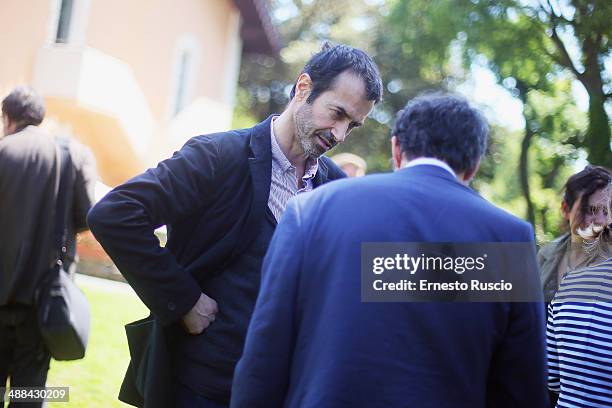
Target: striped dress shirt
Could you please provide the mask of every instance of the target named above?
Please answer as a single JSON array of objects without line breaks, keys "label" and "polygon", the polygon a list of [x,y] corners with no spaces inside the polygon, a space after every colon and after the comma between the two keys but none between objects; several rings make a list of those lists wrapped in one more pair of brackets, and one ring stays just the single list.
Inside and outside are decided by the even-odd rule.
[{"label": "striped dress shirt", "polygon": [[572,272],[565,276],[556,295],[549,306],[547,331],[548,368],[549,372],[548,385],[550,390],[560,394],[556,407],[587,407],[591,408],[604,407],[612,407],[612,258],[602,263]]},{"label": "striped dress shirt", "polygon": [[271,133],[272,165],[271,184],[268,205],[277,222],[279,221],[286,208],[288,200],[299,193],[310,191],[313,189],[313,179],[318,169],[318,160],[314,159],[309,159],[306,164],[306,170],[302,179],[303,185],[302,189],[298,186],[296,169],[287,158],[281,149],[276,139],[274,131],[274,123],[275,117],[271,122]]}]

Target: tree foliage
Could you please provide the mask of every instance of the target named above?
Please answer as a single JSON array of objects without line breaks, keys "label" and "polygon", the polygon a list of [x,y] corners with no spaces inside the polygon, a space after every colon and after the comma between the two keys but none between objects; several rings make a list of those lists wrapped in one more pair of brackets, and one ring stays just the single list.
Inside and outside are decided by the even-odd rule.
[{"label": "tree foliage", "polygon": [[[412,44],[411,49],[424,63],[437,66],[442,78],[453,78],[453,61],[460,59],[465,70],[475,65],[485,66],[495,74],[497,81],[522,102],[525,128],[519,143],[520,149],[514,161],[518,164],[516,172],[497,174],[488,180],[493,186],[497,178],[503,178],[507,183],[509,174],[514,174],[524,200],[523,215],[536,226],[541,239],[558,232],[558,211],[549,211],[560,199],[560,188],[567,175],[565,169],[572,168],[581,148],[585,148],[591,161],[598,164],[609,164],[612,157],[610,153],[609,119],[605,120],[605,130],[600,126],[601,118],[592,112],[605,110],[603,104],[598,108],[593,108],[598,102],[596,92],[592,92],[583,81],[588,72],[585,47],[589,41],[598,44],[597,51],[600,62],[609,52],[608,36],[609,26],[601,23],[601,16],[610,15],[611,3],[592,1],[586,6],[590,13],[575,11],[572,18],[560,19],[560,13],[583,5],[534,2],[503,0],[438,0],[431,2],[420,0],[394,0],[388,22],[397,44]],[[590,106],[587,122],[579,120],[584,116],[576,107],[570,91],[571,77],[578,79],[589,92]],[[567,42],[573,40],[583,46],[576,49],[582,62],[582,71],[568,67]],[[594,30],[590,40],[585,40],[580,31],[588,24]],[[601,63],[592,75],[601,79],[606,76]],[[503,143],[491,149],[511,149]],[[601,90],[610,85],[602,79]],[[478,182],[480,186],[486,190],[486,182]],[[512,197],[506,196],[506,203],[514,201]],[[482,180],[487,181],[486,170]]]}]

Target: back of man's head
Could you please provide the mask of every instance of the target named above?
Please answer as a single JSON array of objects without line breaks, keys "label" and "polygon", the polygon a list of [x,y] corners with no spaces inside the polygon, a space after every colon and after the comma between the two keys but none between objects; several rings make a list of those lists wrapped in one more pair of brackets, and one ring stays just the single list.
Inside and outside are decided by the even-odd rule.
[{"label": "back of man's head", "polygon": [[435,93],[419,96],[407,103],[403,110],[398,112],[392,134],[398,138],[402,154],[409,160],[421,157],[436,158],[445,162],[458,174],[474,171],[486,150],[489,128],[484,116],[476,109],[471,106],[464,98],[457,95]]},{"label": "back of man's head", "polygon": [[[382,97],[382,82],[378,68],[375,63],[368,54],[361,50],[344,44],[332,45],[326,42],[320,51],[312,56],[302,70],[301,74],[305,73],[309,75],[313,84],[312,90],[307,100],[308,103],[312,103],[319,95],[332,87],[336,78],[343,72],[348,71],[360,77],[364,82],[367,100],[377,103],[381,101]],[[290,93],[290,100],[295,96],[295,83]]]},{"label": "back of man's head", "polygon": [[7,96],[2,100],[2,113],[5,120],[8,119],[15,127],[17,132],[29,125],[37,126],[43,121],[45,114],[45,108],[43,100],[34,89],[28,86],[18,86]]}]

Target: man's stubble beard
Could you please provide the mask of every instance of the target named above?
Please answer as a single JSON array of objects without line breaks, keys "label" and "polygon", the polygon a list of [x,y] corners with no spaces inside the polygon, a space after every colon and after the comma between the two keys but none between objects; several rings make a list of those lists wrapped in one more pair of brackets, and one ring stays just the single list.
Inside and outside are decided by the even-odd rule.
[{"label": "man's stubble beard", "polygon": [[316,135],[316,131],[312,119],[312,108],[310,104],[306,103],[297,110],[295,115],[296,137],[305,155],[311,159],[318,159],[325,151],[318,143],[318,139]]}]

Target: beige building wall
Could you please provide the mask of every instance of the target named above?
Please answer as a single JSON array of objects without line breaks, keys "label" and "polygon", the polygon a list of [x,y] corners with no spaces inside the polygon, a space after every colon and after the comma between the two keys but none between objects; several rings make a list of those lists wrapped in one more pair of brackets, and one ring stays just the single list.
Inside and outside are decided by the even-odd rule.
[{"label": "beige building wall", "polygon": [[192,84],[191,95],[201,95],[217,100],[222,100],[227,70],[227,48],[230,38],[227,28],[230,24],[232,16],[238,12],[229,1],[223,0],[96,0],[91,3],[90,20],[86,36],[88,45],[128,63],[131,67],[151,105],[151,110],[156,118],[161,119],[169,114],[172,91],[173,70],[177,55],[176,50],[181,38],[188,36],[193,39],[197,57],[198,74]]},{"label": "beige building wall", "polygon": [[[0,89],[5,95],[14,85],[31,82],[45,97],[48,120],[55,128],[74,135],[94,150],[102,180],[108,185],[116,185],[170,155],[191,136],[226,129],[230,126],[242,45],[239,34],[240,14],[231,0],[75,0],[68,44],[54,44],[60,0],[0,0],[0,51],[4,57],[0,69]],[[182,111],[175,113],[179,61],[184,50],[189,50],[190,60]]]},{"label": "beige building wall", "polygon": [[33,69],[38,51],[47,38],[47,22],[50,11],[50,0],[0,0],[0,51],[1,55],[0,72],[0,92],[5,96],[15,84],[29,82],[32,77]]}]

